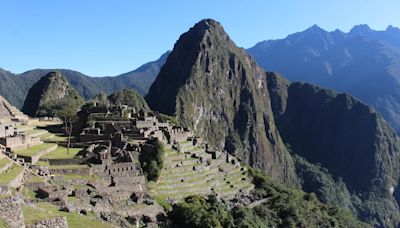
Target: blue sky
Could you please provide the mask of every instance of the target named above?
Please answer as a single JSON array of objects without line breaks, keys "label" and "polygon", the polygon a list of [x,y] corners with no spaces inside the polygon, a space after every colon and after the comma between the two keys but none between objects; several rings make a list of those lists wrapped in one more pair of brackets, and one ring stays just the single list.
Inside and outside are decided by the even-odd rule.
[{"label": "blue sky", "polygon": [[327,30],[340,29],[347,32],[353,25],[368,24],[372,29],[384,30],[390,24],[400,28],[400,0],[283,0],[279,1],[265,0],[244,1],[234,0],[203,0],[199,1],[179,0],[139,1],[129,0],[0,0],[0,67],[15,73],[21,73],[27,70],[37,68],[66,68],[73,69],[92,76],[112,76],[132,70],[144,63],[156,59],[163,53],[172,48],[179,35],[187,30],[198,21],[204,18],[212,18],[220,21],[238,46],[249,48],[260,40],[282,38],[292,33],[303,30],[315,24]]}]

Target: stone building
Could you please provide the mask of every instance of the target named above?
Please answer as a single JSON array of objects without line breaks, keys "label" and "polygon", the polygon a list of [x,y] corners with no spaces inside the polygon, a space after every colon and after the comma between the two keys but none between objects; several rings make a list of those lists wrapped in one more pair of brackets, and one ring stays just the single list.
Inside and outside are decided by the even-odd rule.
[{"label": "stone building", "polygon": [[30,135],[26,133],[17,131],[18,130],[11,125],[9,124],[0,124],[0,144],[5,147],[11,150],[15,150],[24,149],[28,147],[36,145],[41,143],[40,138],[38,137],[33,137]]}]

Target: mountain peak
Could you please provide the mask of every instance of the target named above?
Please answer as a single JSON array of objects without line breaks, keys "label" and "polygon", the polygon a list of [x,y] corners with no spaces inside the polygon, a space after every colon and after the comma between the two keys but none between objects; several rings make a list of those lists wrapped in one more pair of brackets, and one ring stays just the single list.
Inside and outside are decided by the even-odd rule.
[{"label": "mountain peak", "polygon": [[222,25],[220,23],[213,19],[204,19],[195,24],[193,28],[196,29],[215,29],[222,28]]},{"label": "mountain peak", "polygon": [[316,24],[312,25],[308,30],[317,31],[322,31],[320,30],[325,31],[325,30],[320,27]]},{"label": "mountain peak", "polygon": [[400,29],[397,27],[395,27],[391,25],[389,25],[386,30],[386,31],[390,32],[391,31],[396,31],[396,32],[400,31]]},{"label": "mountain peak", "polygon": [[352,28],[349,33],[349,34],[356,35],[362,35],[362,36],[370,33],[374,31],[366,24],[360,24],[362,25],[357,25]]},{"label": "mountain peak", "polygon": [[75,89],[73,89],[65,78],[60,72],[56,71],[51,71],[44,76],[36,83],[30,88],[22,109],[25,113],[31,116],[43,116],[54,115],[54,113],[50,113],[51,111],[47,106],[51,104],[55,101],[60,100],[64,98],[70,98],[74,100],[80,101],[81,99]]}]

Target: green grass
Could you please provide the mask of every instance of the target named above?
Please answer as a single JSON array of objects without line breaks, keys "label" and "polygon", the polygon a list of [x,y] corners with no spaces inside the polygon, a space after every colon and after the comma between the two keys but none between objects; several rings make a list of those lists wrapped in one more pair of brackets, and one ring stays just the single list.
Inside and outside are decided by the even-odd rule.
[{"label": "green grass", "polygon": [[2,219],[0,217],[0,228],[8,228],[9,227],[6,222]]},{"label": "green grass", "polygon": [[66,174],[60,175],[62,174],[58,174],[55,176],[63,176],[64,178],[64,180],[96,180],[100,179],[100,177],[93,175],[87,175],[71,174]]},{"label": "green grass", "polygon": [[[60,135],[56,135],[48,139],[46,139],[46,142],[51,142],[55,143],[58,142],[67,141],[68,137]],[[73,138],[74,137],[71,137],[71,141]]]},{"label": "green grass", "polygon": [[39,152],[43,150],[47,149],[57,144],[51,143],[43,143],[38,145],[22,150],[15,151],[15,153],[19,155],[24,156],[30,157],[35,155]]},{"label": "green grass", "polygon": [[23,206],[23,211],[25,223],[26,225],[32,224],[40,220],[48,218],[52,218],[60,216],[66,217],[67,221],[69,227],[80,228],[94,227],[98,228],[102,228],[115,227],[109,224],[105,224],[98,220],[92,217],[80,215],[76,213],[70,212],[66,212],[58,211],[57,207],[48,203],[38,203],[34,205],[38,208],[34,208],[29,206]]},{"label": "green grass", "polygon": [[0,159],[0,168],[2,168],[7,164],[11,162],[8,158],[2,158],[4,159]]},{"label": "green grass", "polygon": [[32,183],[43,182],[45,181],[45,178],[38,176],[33,176],[33,175],[29,177],[27,181],[28,183]]},{"label": "green grass", "polygon": [[14,180],[17,175],[20,174],[23,169],[23,167],[16,164],[14,164],[6,171],[4,173],[0,174],[0,185],[5,185]]},{"label": "green grass", "polygon": [[69,150],[69,154],[67,153],[67,149],[68,148],[59,146],[57,149],[42,157],[42,158],[49,159],[70,159],[75,157],[82,149],[83,148],[70,148]]},{"label": "green grass", "polygon": [[46,140],[51,138],[54,137],[54,134],[47,132],[47,133],[40,135],[40,139],[42,140]]},{"label": "green grass", "polygon": [[76,169],[89,168],[89,166],[87,165],[54,165],[49,167],[52,169],[56,169],[54,170],[61,169]]},{"label": "green grass", "polygon": [[172,207],[170,203],[168,202],[167,201],[165,196],[158,196],[156,199],[159,205],[161,205],[165,210],[170,211],[172,210]]},{"label": "green grass", "polygon": [[[210,194],[212,188],[223,197],[228,197],[233,195],[243,188],[249,189],[253,187],[251,182],[246,173],[243,174],[239,167],[226,163],[222,160],[212,160],[209,169],[200,171],[194,171],[192,167],[199,164],[193,162],[199,159],[192,158],[189,154],[185,159],[185,154],[171,149],[167,149],[165,154],[164,167],[167,169],[162,169],[158,182],[151,182],[148,186],[152,195],[158,200],[160,205],[164,204],[165,198],[168,197],[179,200],[187,196],[199,194],[201,195]],[[182,143],[189,149],[190,153],[195,153],[200,154],[204,153],[204,149],[194,146],[190,146],[190,142],[186,142]],[[176,168],[173,164],[182,160],[184,165]],[[220,172],[218,167],[222,167],[226,172]],[[246,181],[241,179],[246,176]],[[180,181],[184,178],[184,182]]]},{"label": "green grass", "polygon": [[32,190],[28,188],[23,188],[21,191],[23,195],[26,199],[32,200],[36,198],[36,192],[35,192]]},{"label": "green grass", "polygon": [[24,131],[28,134],[32,134],[41,133],[48,132],[46,130],[40,129],[32,129]]},{"label": "green grass", "polygon": [[49,167],[50,166],[48,161],[43,161],[39,160],[39,161],[35,163],[35,165]]}]

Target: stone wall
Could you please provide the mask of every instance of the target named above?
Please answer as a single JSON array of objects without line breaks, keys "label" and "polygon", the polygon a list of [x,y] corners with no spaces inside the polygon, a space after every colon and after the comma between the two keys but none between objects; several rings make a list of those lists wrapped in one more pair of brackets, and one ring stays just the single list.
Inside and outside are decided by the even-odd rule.
[{"label": "stone wall", "polygon": [[65,165],[76,165],[84,163],[85,159],[81,158],[73,158],[71,159],[46,159],[49,163],[50,166]]},{"label": "stone wall", "polygon": [[87,175],[91,175],[91,171],[90,167],[85,167],[85,168],[67,169],[50,169],[50,172],[53,174],[72,174]]},{"label": "stone wall", "polygon": [[38,221],[35,223],[31,225],[28,225],[27,228],[68,228],[68,224],[66,218],[64,217],[53,217],[55,218],[51,218]]},{"label": "stone wall", "polygon": [[21,207],[21,201],[22,200],[17,197],[10,197],[6,198],[0,199],[0,217],[4,220],[6,221],[10,228],[23,228],[25,227],[23,215]]}]

